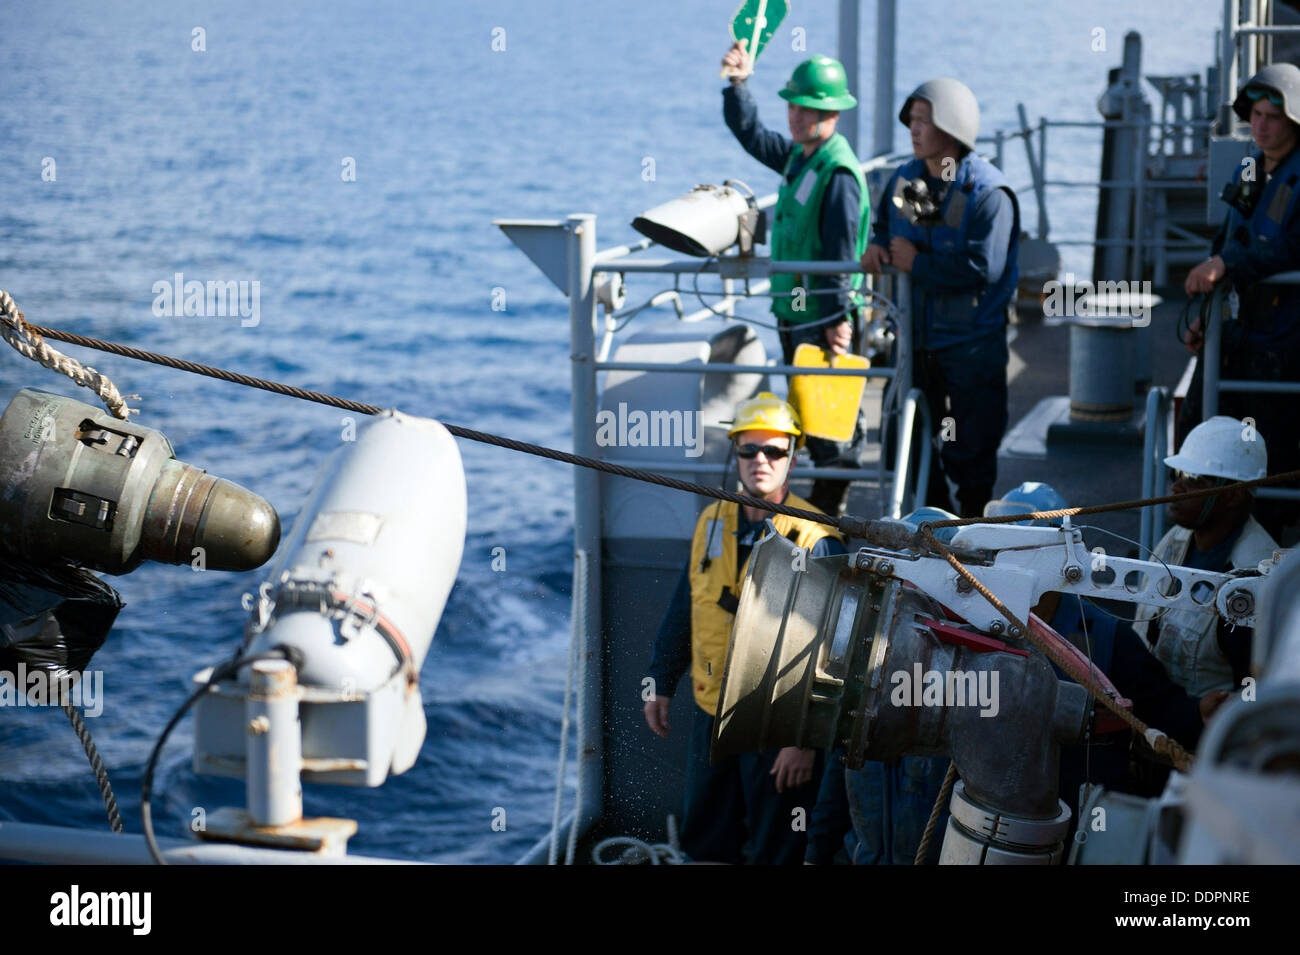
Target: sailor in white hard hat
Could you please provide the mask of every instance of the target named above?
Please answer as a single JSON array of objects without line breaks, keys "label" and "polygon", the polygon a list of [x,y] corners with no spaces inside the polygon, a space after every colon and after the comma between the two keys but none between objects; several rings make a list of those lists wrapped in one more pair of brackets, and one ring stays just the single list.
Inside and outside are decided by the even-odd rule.
[{"label": "sailor in white hard hat", "polygon": [[[1156,621],[1157,608],[1141,605],[1134,628],[1177,683],[1193,696],[1235,689],[1249,672],[1251,630],[1223,625],[1214,610],[1168,610]],[[1278,548],[1274,540],[1251,515],[1253,489],[1231,488],[1202,499],[1171,502],[1168,517],[1175,526],[1157,544],[1153,557],[1164,562],[1216,572],[1255,567]],[[1177,454],[1165,458],[1165,464],[1176,472],[1172,493],[1212,488],[1263,477],[1267,472],[1267,451],[1262,437],[1246,422],[1224,416],[1216,416],[1192,429]]]},{"label": "sailor in white hard hat", "polygon": [[[1107,677],[1120,694],[1132,702],[1133,712],[1147,724],[1159,727],[1189,751],[1195,751],[1204,725],[1222,701],[1222,694],[1209,693],[1197,699],[1175,683],[1125,619],[1077,595],[1048,590],[1040,598],[1031,611],[1089,658],[1092,666]],[[1128,726],[1102,718],[1095,721],[1085,741],[1061,745],[1059,764],[1059,794],[1073,812],[1071,833],[1079,818],[1079,790],[1085,782],[1103,786],[1109,791],[1145,794],[1164,788],[1149,784],[1167,773],[1130,763],[1131,738]],[[1071,505],[1049,484],[1026,481],[985,506],[985,517],[1067,509]],[[1022,523],[1038,526],[1061,526],[1062,518],[1040,518]],[[1057,667],[1059,678],[1074,683],[1074,677]]]}]

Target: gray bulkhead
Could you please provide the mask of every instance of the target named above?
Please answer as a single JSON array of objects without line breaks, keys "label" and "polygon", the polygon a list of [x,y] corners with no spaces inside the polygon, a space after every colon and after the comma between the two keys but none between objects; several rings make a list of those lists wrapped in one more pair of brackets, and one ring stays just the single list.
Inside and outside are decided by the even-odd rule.
[{"label": "gray bulkhead", "polygon": [[[681,818],[686,748],[694,704],[688,675],[682,679],[673,696],[670,738],[661,740],[648,729],[643,714],[643,681],[650,663],[655,636],[689,552],[694,525],[706,501],[696,495],[602,473],[600,477],[602,544],[602,608],[605,686],[603,700],[605,809],[604,826],[612,831],[660,841],[669,812]],[[737,402],[767,388],[766,374],[679,374],[658,372],[608,371],[599,407],[617,417],[622,403],[628,416],[634,411],[694,414],[702,435],[702,453],[692,457],[684,447],[624,446],[603,449],[603,456],[684,479],[718,487],[728,456],[727,428]],[[650,326],[618,347],[612,361],[703,365],[709,361],[759,366],[767,362],[766,350],[751,328],[718,319],[684,324],[675,320]],[[728,470],[728,488],[736,486],[734,460]]]}]

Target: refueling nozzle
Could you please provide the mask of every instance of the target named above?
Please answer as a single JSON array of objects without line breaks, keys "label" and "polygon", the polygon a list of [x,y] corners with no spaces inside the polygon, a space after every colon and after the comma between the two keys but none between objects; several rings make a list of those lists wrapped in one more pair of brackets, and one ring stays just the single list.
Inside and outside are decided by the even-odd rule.
[{"label": "refueling nozzle", "polygon": [[126,574],[146,559],[175,564],[202,562],[205,569],[242,571],[259,567],[272,556],[279,542],[279,517],[268,501],[242,487],[177,460],[170,441],[159,431],[120,420],[91,405],[44,391],[24,389],[13,398],[0,421],[0,548],[38,564],[62,560],[111,574]]}]

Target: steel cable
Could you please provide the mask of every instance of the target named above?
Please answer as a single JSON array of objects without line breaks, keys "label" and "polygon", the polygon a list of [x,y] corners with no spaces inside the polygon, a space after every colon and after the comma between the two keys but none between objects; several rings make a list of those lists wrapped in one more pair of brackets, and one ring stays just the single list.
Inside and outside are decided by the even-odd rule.
[{"label": "steel cable", "polygon": [[[837,520],[823,513],[804,510],[646,471],[443,422],[449,432],[458,437],[671,488],[744,505],[835,527],[852,536],[860,536],[867,522],[847,515]],[[45,337],[267,391],[369,415],[381,414],[385,409],[380,407],[114,343],[40,326],[28,325]],[[1100,513],[1204,497],[1232,489],[1279,484],[1300,480],[1300,470],[1283,474],[1180,494],[1108,504],[1022,514],[931,522],[933,528],[983,523],[999,523]]]}]

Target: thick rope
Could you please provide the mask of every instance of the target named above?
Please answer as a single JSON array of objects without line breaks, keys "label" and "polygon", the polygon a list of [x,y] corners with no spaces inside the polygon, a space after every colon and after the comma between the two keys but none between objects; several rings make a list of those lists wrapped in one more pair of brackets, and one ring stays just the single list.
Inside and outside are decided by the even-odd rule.
[{"label": "thick rope", "polygon": [[[112,381],[92,367],[86,366],[46,344],[38,328],[27,324],[8,291],[0,290],[0,334],[19,353],[43,366],[66,376],[78,385],[94,390],[111,414],[125,421],[138,409],[131,409]],[[130,395],[131,398],[139,399],[139,395]]]},{"label": "thick rope", "polygon": [[1096,505],[1004,515],[954,519],[930,522],[930,526],[935,529],[966,526],[976,524],[1012,523],[1037,519],[1053,519],[1123,510],[1193,499],[1215,496],[1232,490],[1292,483],[1300,480],[1300,470],[1245,481],[1235,482],[1220,486],[1151,498],[1133,500],[1104,505]]},{"label": "thick rope", "polygon": [[68,693],[64,691],[66,684],[61,684],[60,700],[61,706],[68,718],[91,764],[106,810],[112,831],[120,834],[123,830],[123,825],[115,796],[106,770],[91,736],[77,708],[68,698]]},{"label": "thick rope", "polygon": [[918,866],[923,865],[939,819],[942,813],[943,807],[947,805],[957,777],[955,762],[951,759],[940,791],[933,806],[914,859],[913,865]]}]

